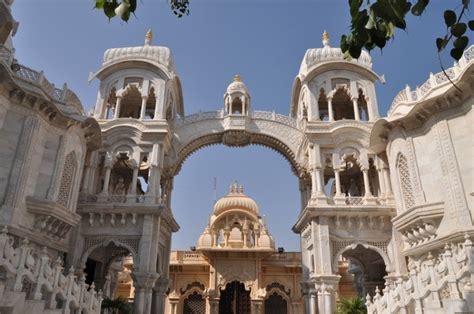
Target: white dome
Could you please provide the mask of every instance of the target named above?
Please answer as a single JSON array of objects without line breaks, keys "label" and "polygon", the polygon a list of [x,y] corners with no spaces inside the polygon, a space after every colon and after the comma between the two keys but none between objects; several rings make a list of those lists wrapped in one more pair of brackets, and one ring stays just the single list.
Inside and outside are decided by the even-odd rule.
[{"label": "white dome", "polygon": [[148,31],[145,38],[145,46],[116,48],[112,48],[105,51],[103,61],[103,67],[113,64],[119,61],[131,61],[142,60],[149,61],[152,63],[157,63],[165,67],[169,72],[175,72],[175,68],[170,49],[168,47],[154,46],[151,45],[152,41],[152,35],[151,31]]},{"label": "white dome", "polygon": [[323,63],[333,61],[340,61],[353,62],[371,68],[372,66],[372,62],[370,54],[366,51],[362,50],[360,57],[357,59],[353,59],[350,61],[346,61],[342,52],[340,48],[334,48],[329,45],[329,36],[326,30],[323,34],[323,48],[318,48],[308,49],[305,54],[300,69],[301,74],[307,75],[313,67],[317,66],[319,63]]},{"label": "white dome", "polygon": [[234,183],[231,185],[229,194],[226,196],[218,200],[214,206],[214,215],[219,215],[227,210],[238,209],[249,211],[255,214],[258,214],[258,205],[254,200],[247,196],[243,192],[243,187],[238,185]]},{"label": "white dome", "polygon": [[227,94],[231,94],[235,92],[240,92],[244,94],[249,94],[248,90],[245,84],[241,80],[240,75],[235,75],[234,77],[234,81],[230,84],[229,85],[226,90]]}]

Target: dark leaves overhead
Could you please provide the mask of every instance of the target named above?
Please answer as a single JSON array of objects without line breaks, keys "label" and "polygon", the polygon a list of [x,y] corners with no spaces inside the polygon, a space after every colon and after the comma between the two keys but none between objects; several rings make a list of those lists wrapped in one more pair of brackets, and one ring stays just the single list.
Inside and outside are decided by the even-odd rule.
[{"label": "dark leaves overhead", "polygon": [[[348,0],[350,9],[351,19],[351,33],[347,35],[342,35],[340,45],[346,59],[355,58],[359,57],[363,48],[371,50],[377,47],[381,49],[385,47],[388,41],[394,38],[396,28],[404,30],[407,28],[406,20],[409,12],[416,16],[421,16],[429,4],[430,0]],[[438,52],[442,52],[451,42],[453,44],[450,54],[456,61],[460,59],[469,42],[469,38],[465,32],[474,30],[474,21],[462,21],[463,18],[467,18],[465,12],[469,9],[470,0],[456,0],[461,2],[460,10],[459,14],[452,10],[446,10],[443,15],[444,21],[447,28],[447,35],[436,39],[436,45]]]}]

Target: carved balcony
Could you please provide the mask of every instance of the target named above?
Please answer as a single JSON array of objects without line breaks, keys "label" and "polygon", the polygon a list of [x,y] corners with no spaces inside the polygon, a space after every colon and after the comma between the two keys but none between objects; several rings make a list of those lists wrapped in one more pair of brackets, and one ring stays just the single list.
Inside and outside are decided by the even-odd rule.
[{"label": "carved balcony", "polygon": [[437,238],[437,231],[444,214],[444,202],[437,202],[435,203],[430,203],[412,207],[407,211],[395,217],[392,221],[395,229],[402,234],[405,244],[405,250],[411,250],[427,243]]},{"label": "carved balcony", "polygon": [[27,197],[26,200],[27,211],[34,215],[34,225],[36,230],[57,240],[64,240],[67,236],[70,230],[78,224],[81,218],[78,214],[72,212],[56,202],[48,200],[31,197]]}]

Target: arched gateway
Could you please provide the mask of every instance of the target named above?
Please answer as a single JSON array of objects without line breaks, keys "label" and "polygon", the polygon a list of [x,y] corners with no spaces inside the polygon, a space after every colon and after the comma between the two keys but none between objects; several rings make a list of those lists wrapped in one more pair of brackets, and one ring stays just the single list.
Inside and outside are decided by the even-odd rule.
[{"label": "arched gateway", "polygon": [[[351,261],[339,259],[340,253],[348,246],[359,244],[382,251],[387,272],[401,272],[401,258],[395,249],[390,220],[394,213],[393,198],[386,161],[369,150],[369,137],[372,125],[378,115],[374,84],[379,77],[372,71],[370,56],[364,52],[359,60],[345,61],[339,49],[330,47],[327,33],[323,39],[324,47],[307,51],[294,84],[289,116],[268,112],[252,110],[250,92],[238,75],[225,91],[223,110],[185,116],[181,86],[170,51],[167,47],[151,46],[152,37],[149,31],[143,47],[109,49],[105,52],[103,66],[93,77],[100,79],[100,90],[93,114],[100,124],[104,145],[99,149],[88,152],[78,207],[82,222],[75,253],[69,262],[82,269],[89,262],[111,265],[110,256],[93,253],[102,248],[111,250],[109,243],[125,248],[133,255],[133,271],[131,275],[135,289],[135,308],[137,313],[163,313],[169,284],[169,265],[171,236],[179,227],[172,214],[171,201],[174,177],[187,157],[198,149],[215,144],[237,147],[254,144],[266,146],[285,156],[299,181],[301,196],[301,212],[293,230],[301,235],[303,280],[300,284],[304,295],[306,313],[330,313],[334,311],[336,299],[345,295],[338,289],[339,269]],[[225,291],[242,290],[237,282],[231,287],[190,293],[186,295],[186,309],[201,307],[204,301],[215,300]],[[291,302],[287,296],[269,293],[261,299],[260,311]],[[165,310],[174,314],[177,307]],[[170,299],[178,296],[168,295]]]}]

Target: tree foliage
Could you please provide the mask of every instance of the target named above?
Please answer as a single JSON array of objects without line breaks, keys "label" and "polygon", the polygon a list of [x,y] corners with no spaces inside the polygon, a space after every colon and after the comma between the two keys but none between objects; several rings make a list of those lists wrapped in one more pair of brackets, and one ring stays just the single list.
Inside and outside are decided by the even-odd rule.
[{"label": "tree foliage", "polygon": [[[394,38],[396,28],[404,30],[407,28],[406,18],[409,13],[415,16],[421,16],[429,4],[429,0],[377,0],[373,1],[369,0],[349,0],[351,20],[351,34],[341,36],[341,49],[347,58],[358,58],[363,48],[371,50],[377,47],[383,49],[389,40]],[[450,47],[450,54],[453,59],[459,60],[469,43],[469,38],[465,32],[474,31],[474,20],[468,21],[467,11],[469,10],[470,0],[457,0],[461,3],[456,14],[456,9],[444,11],[443,19],[446,26],[446,34],[436,39],[436,46],[439,53]]]},{"label": "tree foliage", "polygon": [[[340,43],[341,49],[347,59],[359,57],[363,48],[369,51],[377,47],[383,49],[389,40],[394,39],[396,28],[404,30],[407,28],[407,16],[410,12],[413,16],[421,16],[431,0],[348,0],[351,19],[351,34],[343,35]],[[446,26],[446,33],[440,37],[436,39],[436,46],[439,53],[446,49],[450,49],[450,54],[453,59],[459,60],[469,43],[468,32],[474,31],[474,20],[468,20],[467,12],[469,12],[470,0],[455,0],[461,2],[455,9],[444,11],[443,19]],[[102,10],[109,19],[117,17],[127,22],[137,8],[137,0],[94,0],[96,9]],[[171,10],[178,18],[189,14],[189,0],[169,0]],[[453,1],[444,1],[452,5]]]}]

